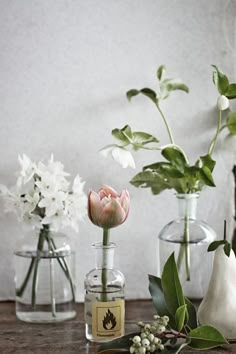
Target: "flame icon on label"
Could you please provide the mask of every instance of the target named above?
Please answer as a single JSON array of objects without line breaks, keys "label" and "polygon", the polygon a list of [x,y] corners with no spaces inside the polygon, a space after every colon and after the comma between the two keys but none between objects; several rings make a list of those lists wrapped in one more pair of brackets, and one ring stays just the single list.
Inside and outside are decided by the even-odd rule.
[{"label": "flame icon on label", "polygon": [[108,311],[107,311],[105,316],[102,322],[103,322],[103,328],[106,330],[111,330],[115,328],[116,324],[117,324],[116,319],[112,312],[111,312],[109,308]]}]

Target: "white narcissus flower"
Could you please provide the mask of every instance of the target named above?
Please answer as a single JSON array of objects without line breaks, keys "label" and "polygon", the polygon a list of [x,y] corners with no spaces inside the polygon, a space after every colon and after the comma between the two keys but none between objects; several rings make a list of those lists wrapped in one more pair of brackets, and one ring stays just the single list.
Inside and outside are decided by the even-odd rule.
[{"label": "white narcissus flower", "polygon": [[229,107],[229,100],[226,96],[222,95],[220,96],[219,96],[217,100],[217,104],[218,110],[222,111],[228,109]]},{"label": "white narcissus flower", "polygon": [[133,157],[130,151],[126,150],[125,148],[114,145],[110,145],[100,150],[100,154],[105,157],[106,157],[110,156],[124,168],[131,167],[131,168],[135,168],[135,162]]},{"label": "white narcissus flower", "polygon": [[62,163],[54,160],[53,155],[50,159],[47,164],[40,162],[38,164],[34,163],[25,155],[18,158],[22,169],[18,173],[17,183],[14,188],[10,189],[3,185],[0,185],[0,194],[3,198],[6,212],[15,212],[19,220],[24,222],[29,225],[33,225],[37,228],[41,228],[47,224],[53,232],[69,226],[78,232],[78,223],[83,219],[86,214],[87,208],[87,197],[83,190],[85,182],[77,175],[72,184],[72,188],[70,188],[70,184],[66,177],[70,175],[64,171],[64,167]]},{"label": "white narcissus flower", "polygon": [[64,203],[67,197],[67,194],[61,191],[54,192],[48,191],[47,193],[45,192],[43,197],[38,204],[39,207],[41,208],[45,208],[45,212],[46,216],[50,217],[57,213],[59,211],[64,209]]}]

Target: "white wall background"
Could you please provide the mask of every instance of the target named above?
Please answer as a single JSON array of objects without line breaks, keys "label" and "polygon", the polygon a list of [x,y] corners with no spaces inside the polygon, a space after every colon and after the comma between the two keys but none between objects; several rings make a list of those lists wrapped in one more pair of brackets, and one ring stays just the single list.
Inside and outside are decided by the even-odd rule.
[{"label": "white wall background", "polygon": [[[97,189],[104,183],[109,184],[119,191],[125,187],[129,189],[132,201],[130,215],[126,223],[112,231],[112,238],[119,246],[117,253],[117,266],[124,272],[127,282],[126,293],[128,298],[144,298],[149,296],[147,274],[156,273],[157,261],[157,234],[164,225],[177,215],[172,191],[153,198],[148,190],[135,189],[127,182],[142,166],[160,158],[148,152],[136,153],[137,171],[121,169],[114,161],[106,160],[99,156],[98,149],[112,142],[110,132],[112,128],[130,124],[133,129],[145,130],[160,138],[163,144],[168,141],[161,121],[154,107],[146,98],[139,97],[128,104],[124,93],[129,89],[150,86],[155,88],[155,73],[158,65],[165,63],[170,75],[181,77],[191,88],[190,94],[174,93],[163,107],[170,120],[176,140],[187,152],[192,160],[205,153],[209,142],[214,133],[217,118],[214,108],[217,96],[211,77],[211,64],[216,64],[236,82],[235,49],[235,31],[236,1],[214,0],[135,0],[85,0],[0,0],[0,182],[11,186],[15,181],[14,172],[18,169],[17,154],[27,153],[33,160],[47,159],[51,153],[65,164],[65,168],[74,176],[78,171],[86,181],[86,192],[90,188]],[[203,192],[199,204],[199,217],[208,221],[218,234],[222,234],[223,219],[232,220],[233,186],[232,170],[233,156],[219,148],[215,155],[217,166],[214,174],[217,187]],[[14,298],[14,291],[12,255],[17,240],[21,231],[12,215],[5,215],[1,204],[0,221],[0,299]],[[81,226],[77,241],[77,277],[78,299],[83,300],[83,279],[87,271],[93,267],[93,255],[90,244],[101,239],[101,230],[86,220]]]}]

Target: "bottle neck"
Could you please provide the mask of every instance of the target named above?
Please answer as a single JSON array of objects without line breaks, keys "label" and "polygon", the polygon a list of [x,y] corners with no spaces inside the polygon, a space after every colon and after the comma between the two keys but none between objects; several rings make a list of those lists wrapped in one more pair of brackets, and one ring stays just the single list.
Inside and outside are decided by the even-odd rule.
[{"label": "bottle neck", "polygon": [[196,219],[197,205],[197,203],[199,195],[198,193],[192,193],[190,194],[178,194],[176,195],[178,203],[179,218],[185,218],[187,217],[192,219]]},{"label": "bottle neck", "polygon": [[95,265],[96,269],[113,269],[114,257],[114,253],[116,246],[116,244],[114,243],[110,243],[106,246],[99,242],[92,245],[95,251]]}]

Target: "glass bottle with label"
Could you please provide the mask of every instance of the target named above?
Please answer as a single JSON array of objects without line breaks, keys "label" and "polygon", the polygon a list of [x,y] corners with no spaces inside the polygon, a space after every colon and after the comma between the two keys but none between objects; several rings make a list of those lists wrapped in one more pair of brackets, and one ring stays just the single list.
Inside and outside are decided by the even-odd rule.
[{"label": "glass bottle with label", "polygon": [[114,251],[116,247],[116,243],[109,243],[107,247],[101,243],[97,243],[92,246],[96,253],[96,266],[86,275],[85,284],[85,335],[88,340],[96,342],[107,342],[113,339],[124,335],[125,304],[124,291],[125,280],[123,274],[118,270],[113,268]]}]

